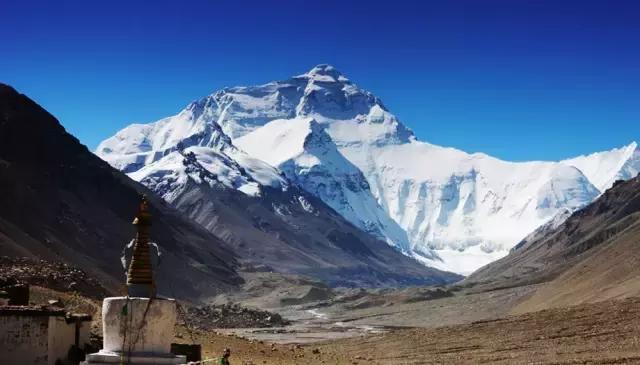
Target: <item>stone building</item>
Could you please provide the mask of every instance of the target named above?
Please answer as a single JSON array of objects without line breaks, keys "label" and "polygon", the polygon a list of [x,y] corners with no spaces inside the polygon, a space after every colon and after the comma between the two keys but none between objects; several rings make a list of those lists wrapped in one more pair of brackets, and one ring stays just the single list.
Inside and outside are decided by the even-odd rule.
[{"label": "stone building", "polygon": [[70,314],[61,309],[39,306],[11,306],[0,306],[0,362],[4,365],[60,365],[73,365],[79,362],[81,355],[89,341],[91,322],[91,316]]}]

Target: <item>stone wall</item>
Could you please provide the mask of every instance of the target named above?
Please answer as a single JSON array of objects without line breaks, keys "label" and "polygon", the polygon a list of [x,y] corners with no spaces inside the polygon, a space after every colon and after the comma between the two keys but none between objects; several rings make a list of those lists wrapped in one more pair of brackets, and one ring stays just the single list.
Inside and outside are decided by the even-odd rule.
[{"label": "stone wall", "polygon": [[64,311],[27,307],[0,307],[0,365],[55,365],[58,360],[65,364],[69,364],[68,359],[69,351],[76,341],[76,331],[80,349],[84,349],[84,344],[89,343],[90,329],[90,316],[68,317]]},{"label": "stone wall", "polygon": [[11,365],[22,365],[26,364],[41,365],[49,365],[48,340],[49,316],[24,316],[12,315],[10,316],[0,316],[0,357],[2,360],[2,364]]}]

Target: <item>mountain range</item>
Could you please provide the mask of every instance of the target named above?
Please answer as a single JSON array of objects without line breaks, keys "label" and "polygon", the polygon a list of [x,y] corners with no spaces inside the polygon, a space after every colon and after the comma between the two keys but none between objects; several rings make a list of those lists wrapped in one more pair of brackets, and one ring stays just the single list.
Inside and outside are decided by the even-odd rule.
[{"label": "mountain range", "polygon": [[[160,248],[160,263],[156,272],[159,293],[192,301],[205,301],[223,293],[238,290],[243,283],[242,272],[265,272],[302,275],[336,286],[398,286],[446,283],[459,280],[460,276],[426,267],[351,224],[320,200],[293,185],[274,168],[245,154],[231,145],[225,145],[219,153],[193,146],[175,149],[154,165],[136,172],[141,184],[103,161],[67,132],[53,116],[30,99],[9,86],[0,84],[0,190],[0,255],[36,258],[65,263],[84,270],[113,292],[121,291],[124,281],[124,270],[121,260],[125,247],[136,234],[132,223],[143,194],[148,197],[153,218],[151,238]],[[224,144],[224,135],[220,135],[219,143]],[[29,136],[28,145],[20,140]]]},{"label": "mountain range", "polygon": [[[176,115],[149,124],[132,124],[99,144],[96,154],[134,179],[143,182],[171,202],[177,192],[167,186],[186,177],[181,168],[175,168],[186,151],[217,183],[254,197],[260,197],[264,188],[285,191],[295,186],[318,198],[355,226],[429,266],[466,275],[501,257],[532,231],[566,211],[573,211],[593,201],[617,180],[633,177],[640,171],[640,149],[635,142],[621,148],[561,161],[508,162],[480,153],[470,153],[421,141],[387,109],[379,98],[358,86],[330,65],[319,65],[302,75],[257,86],[226,88],[191,103]],[[225,159],[211,158],[221,153]]]}]

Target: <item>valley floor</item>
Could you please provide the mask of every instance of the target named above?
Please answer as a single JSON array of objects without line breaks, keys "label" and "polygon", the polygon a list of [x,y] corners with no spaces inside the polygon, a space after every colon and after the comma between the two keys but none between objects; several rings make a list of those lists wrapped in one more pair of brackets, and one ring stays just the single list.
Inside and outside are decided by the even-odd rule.
[{"label": "valley floor", "polygon": [[[251,339],[218,331],[188,330],[182,326],[178,327],[175,342],[202,344],[203,359],[213,359],[226,347],[233,349],[232,364],[248,365],[269,364],[275,365],[432,364],[640,364],[640,297],[606,301],[509,316],[499,315],[508,312],[519,302],[528,297],[531,291],[522,287],[504,290],[463,295],[413,303],[399,304],[397,294],[389,296],[396,304],[376,308],[368,307],[370,298],[356,303],[368,308],[349,310],[345,307],[326,308],[319,313],[328,313],[327,323],[352,318],[344,326],[379,326],[385,328],[386,333],[360,332],[347,339],[339,333],[324,337],[334,339],[302,344],[270,342],[283,340],[274,328],[274,337]],[[74,310],[93,314],[97,331],[100,324],[100,304],[99,300],[32,286],[31,298],[35,302],[45,302],[49,298],[59,298]],[[314,333],[292,333],[285,336],[291,341],[308,342]],[[323,328],[312,320],[310,328]],[[392,329],[391,324],[408,327]],[[245,337],[252,334],[235,331]],[[456,310],[459,315],[456,323]],[[305,322],[297,319],[298,324]]]},{"label": "valley floor", "polygon": [[424,328],[394,330],[384,334],[336,340],[297,347],[293,345],[272,345],[258,341],[223,335],[197,333],[196,340],[202,341],[205,358],[212,356],[227,345],[234,350],[233,363],[246,364],[411,364],[640,364],[640,297],[543,311],[498,319],[428,329]]}]

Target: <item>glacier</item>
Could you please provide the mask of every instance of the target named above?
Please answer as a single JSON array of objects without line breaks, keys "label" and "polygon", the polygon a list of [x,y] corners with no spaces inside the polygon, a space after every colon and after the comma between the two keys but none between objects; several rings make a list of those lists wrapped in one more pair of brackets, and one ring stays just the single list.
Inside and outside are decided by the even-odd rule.
[{"label": "glacier", "polygon": [[[384,210],[378,203],[371,191],[367,180],[360,170],[342,155],[325,130],[323,126],[313,119],[294,119],[275,120],[262,127],[235,140],[234,144],[251,155],[258,156],[269,164],[278,168],[293,183],[322,200],[356,226],[395,247],[404,253],[410,254],[411,250],[407,234]],[[431,253],[427,259],[435,258]]]},{"label": "glacier", "polygon": [[[190,104],[178,114],[153,123],[130,125],[104,141],[96,148],[96,154],[114,166],[146,184],[167,184],[171,182],[155,181],[150,169],[175,170],[174,180],[189,172],[179,162],[179,156],[195,155],[198,160],[209,161],[207,169],[215,171],[216,182],[254,196],[260,196],[261,185],[285,189],[290,184],[295,184],[319,198],[353,224],[430,266],[467,275],[480,267],[503,256],[526,236],[562,212],[576,210],[592,201],[617,180],[633,177],[640,171],[640,149],[635,142],[621,148],[560,161],[508,162],[480,153],[470,153],[421,141],[387,109],[379,98],[356,85],[333,66],[319,65],[304,74],[258,86],[225,88]],[[173,176],[165,173],[156,176]]]}]

